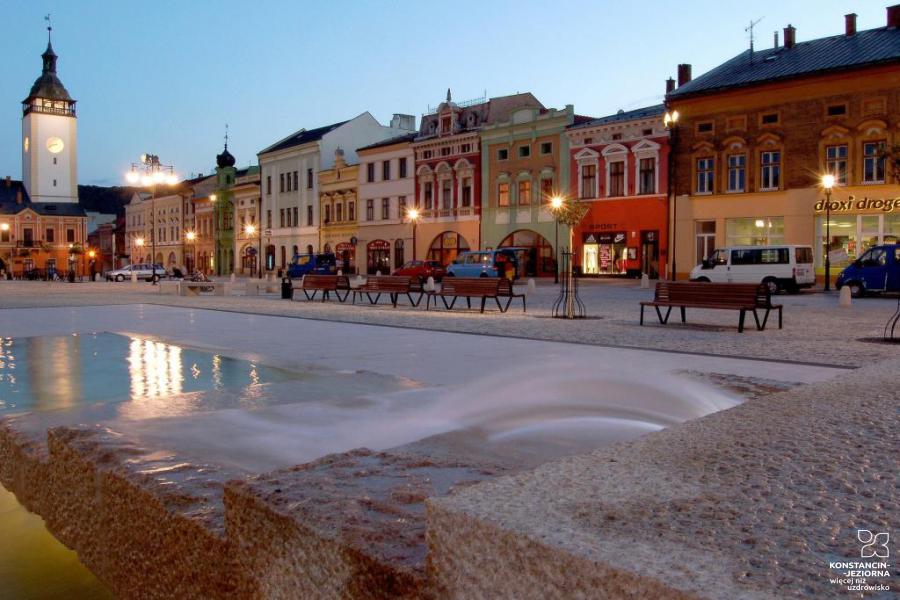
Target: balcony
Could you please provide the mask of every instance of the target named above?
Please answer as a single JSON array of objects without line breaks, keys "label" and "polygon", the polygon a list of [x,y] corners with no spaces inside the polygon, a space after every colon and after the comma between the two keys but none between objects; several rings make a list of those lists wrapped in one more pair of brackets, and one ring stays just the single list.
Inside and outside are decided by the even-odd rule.
[{"label": "balcony", "polygon": [[23,116],[27,115],[30,113],[39,113],[56,115],[61,116],[68,116],[75,117],[76,113],[74,105],[64,108],[38,106],[31,104],[25,104],[23,107]]},{"label": "balcony", "polygon": [[39,249],[43,246],[44,242],[41,240],[16,240],[16,248],[34,248]]}]

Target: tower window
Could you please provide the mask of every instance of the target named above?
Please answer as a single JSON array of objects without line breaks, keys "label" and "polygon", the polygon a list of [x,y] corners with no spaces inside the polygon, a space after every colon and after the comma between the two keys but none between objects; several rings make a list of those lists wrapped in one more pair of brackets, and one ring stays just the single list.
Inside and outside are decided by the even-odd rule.
[{"label": "tower window", "polygon": [[53,179],[53,186],[56,187],[57,185],[57,180],[55,179]]},{"label": "tower window", "polygon": [[57,157],[54,157],[53,160],[53,164],[56,165],[57,165]]}]

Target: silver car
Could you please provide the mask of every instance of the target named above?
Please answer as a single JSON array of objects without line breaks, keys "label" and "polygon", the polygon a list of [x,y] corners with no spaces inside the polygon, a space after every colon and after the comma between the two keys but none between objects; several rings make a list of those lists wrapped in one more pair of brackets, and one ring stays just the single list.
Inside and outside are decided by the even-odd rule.
[{"label": "silver car", "polygon": [[[133,264],[106,273],[106,280],[119,282],[127,280],[131,280],[133,272],[138,280],[152,281],[154,276],[154,269],[152,264]],[[155,276],[157,280],[168,276],[165,268],[161,265],[157,264],[155,267]]]}]

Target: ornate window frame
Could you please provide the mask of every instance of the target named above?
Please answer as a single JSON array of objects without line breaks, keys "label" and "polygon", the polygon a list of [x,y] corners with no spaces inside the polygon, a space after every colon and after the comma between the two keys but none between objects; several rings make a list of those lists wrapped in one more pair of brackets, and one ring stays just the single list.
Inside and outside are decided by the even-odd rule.
[{"label": "ornate window frame", "polygon": [[[646,196],[659,194],[659,183],[660,163],[659,158],[661,145],[648,139],[643,139],[631,148],[631,153],[635,156],[634,165],[634,175],[635,187],[633,195],[638,196],[642,195]],[[640,167],[641,159],[654,158],[654,188],[652,193],[642,193],[640,189],[641,178],[640,177]],[[626,196],[627,194],[627,178],[626,180]]]},{"label": "ornate window frame", "polygon": [[[606,197],[624,197],[628,195],[629,185],[629,176],[628,159],[629,151],[627,147],[618,143],[607,145],[600,154],[604,157],[605,171]],[[623,192],[622,196],[611,196],[611,164],[617,162],[624,162],[623,175],[624,179],[623,184]]]}]

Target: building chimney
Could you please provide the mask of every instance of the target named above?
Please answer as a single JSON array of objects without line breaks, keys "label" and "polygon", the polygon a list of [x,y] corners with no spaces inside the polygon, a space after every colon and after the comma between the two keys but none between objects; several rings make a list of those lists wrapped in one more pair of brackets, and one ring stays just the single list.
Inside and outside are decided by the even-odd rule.
[{"label": "building chimney", "polygon": [[679,64],[678,67],[677,78],[678,76],[678,88],[685,84],[691,81],[692,78],[691,73],[691,64]]},{"label": "building chimney", "polygon": [[795,46],[796,38],[796,28],[789,24],[788,26],[784,28],[784,47],[789,50]]},{"label": "building chimney", "polygon": [[852,36],[856,34],[857,28],[856,21],[857,17],[856,13],[845,14],[845,33],[847,37]]},{"label": "building chimney", "polygon": [[887,8],[887,27],[892,28],[900,28],[900,4],[888,7]]},{"label": "building chimney", "polygon": [[779,32],[775,30],[774,35],[774,48],[777,49],[779,48]]},{"label": "building chimney", "polygon": [[668,94],[674,91],[675,89],[675,82],[674,78],[669,77],[666,81],[666,94]]}]

